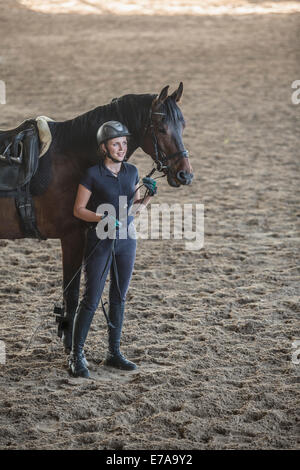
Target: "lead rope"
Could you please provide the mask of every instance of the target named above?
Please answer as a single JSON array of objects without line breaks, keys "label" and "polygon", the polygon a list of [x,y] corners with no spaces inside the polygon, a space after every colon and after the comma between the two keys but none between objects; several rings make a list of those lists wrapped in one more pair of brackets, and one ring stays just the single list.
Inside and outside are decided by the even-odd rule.
[{"label": "lead rope", "polygon": [[[119,286],[119,279],[117,270],[116,266],[115,255],[115,239],[112,239],[112,245],[111,250],[109,253],[99,282],[101,282],[103,276],[106,270],[110,260],[111,256],[113,257],[114,267],[117,286],[120,297],[121,297],[121,294]],[[66,287],[63,292],[63,294],[78,273],[83,267],[87,265],[88,259],[102,240],[103,239],[99,239],[94,246],[86,258],[84,263],[80,267]],[[28,350],[34,338],[39,330],[48,320],[47,319],[40,322],[34,330],[30,337],[29,341],[27,343],[25,350],[26,351]],[[105,306],[107,302],[103,303],[102,296],[101,297],[101,306],[108,326],[114,328],[116,327],[110,322],[106,311]]]},{"label": "lead rope", "polygon": [[[65,288],[64,287],[63,294],[64,294],[66,290],[82,268],[83,267],[87,265],[88,260],[98,245],[98,244],[103,240],[99,239],[94,246],[87,257],[86,256],[85,262],[81,264],[81,265]],[[37,333],[40,328],[44,325],[45,321],[41,321],[38,325],[34,330],[29,340],[25,349],[25,351],[27,351]],[[109,322],[104,306],[101,296],[102,308],[107,322],[109,325]],[[100,282],[106,269],[109,259],[111,255],[112,251],[109,254],[105,267],[100,279]],[[64,317],[63,315],[64,313],[63,310],[60,317],[56,316],[57,320],[59,318],[62,322]],[[112,248],[113,250],[113,245]],[[55,308],[54,311],[55,313]]]},{"label": "lead rope", "polygon": [[[95,250],[102,239],[98,239],[94,246],[84,261],[75,273],[64,289],[62,294],[63,296],[70,285],[81,270],[85,266],[86,266],[90,257]],[[101,280],[106,269],[111,254],[113,257],[113,262],[118,292],[121,299],[121,294],[119,284],[119,280],[116,263],[114,247],[115,243],[115,238],[112,245],[112,249],[109,255],[103,272],[100,279]],[[64,313],[63,308],[54,307],[54,312],[57,313],[59,312],[61,314],[56,317],[58,322],[63,322],[64,317]],[[107,302],[104,303],[101,296],[101,306],[108,326],[113,326],[109,321],[105,306]],[[143,203],[149,191],[147,190],[140,204],[144,204]],[[147,176],[151,176],[156,170],[154,167]],[[135,190],[134,195],[139,188],[143,186],[142,184]]]},{"label": "lead rope", "polygon": [[[106,267],[110,258],[110,255],[112,255],[113,270],[115,278],[120,299],[121,300],[122,299],[122,295],[120,289],[119,282],[119,278],[116,260],[115,253],[115,239],[113,239],[112,248],[107,260],[106,264],[100,279],[100,282],[106,269]],[[109,320],[107,312],[105,308],[105,306],[109,303],[107,302],[103,302],[102,297],[101,295],[101,307],[106,320],[108,326],[114,328],[116,327],[109,321]],[[93,252],[96,247],[101,240],[98,240],[94,247],[86,259],[86,265],[88,259]],[[145,199],[149,192],[149,190],[147,189],[140,204],[142,205]],[[153,168],[146,177],[151,177],[152,175],[156,170],[156,168]],[[139,188],[143,186],[144,185],[141,185],[135,190],[134,194],[136,193]],[[77,272],[75,275],[70,282],[72,282],[72,281],[77,274]],[[166,175],[162,175],[157,178],[162,177]],[[67,287],[68,287],[70,283],[69,283]]]},{"label": "lead rope", "polygon": [[[66,290],[77,275],[82,268],[86,266],[90,257],[97,247],[100,242],[104,240],[101,239],[97,240],[97,241],[92,249],[84,261],[70,281],[67,285],[63,291],[63,295],[64,294]],[[115,259],[115,239],[112,240],[112,245],[111,250],[109,253],[102,273],[99,281],[100,283],[105,272],[109,262],[109,261],[112,255],[114,261]],[[107,302],[103,303],[102,296],[101,297],[101,305],[105,318],[107,322],[108,326],[113,326],[109,321],[105,306]],[[119,285],[119,279],[117,274],[117,286],[119,293],[119,295],[121,295]]]},{"label": "lead rope", "polygon": [[[25,348],[26,352],[29,348],[34,338],[41,327],[46,323],[48,323],[48,319],[47,319],[40,321],[36,328],[33,331],[29,339]],[[77,275],[82,268],[83,266],[87,264],[88,259],[97,247],[98,243],[102,241],[103,240],[99,239],[87,257],[85,261],[80,267],[67,285],[63,291],[63,294]],[[55,317],[58,319],[58,317],[60,321],[63,321],[63,310],[62,310],[59,316]],[[104,308],[106,321],[109,323],[107,315]],[[58,313],[55,309],[58,307],[55,307],[53,312]],[[111,253],[110,251],[109,256],[110,258]],[[107,266],[108,261],[108,259],[106,263]],[[102,299],[101,297],[101,302],[103,303]],[[105,265],[105,267],[104,272],[106,268],[106,266]],[[103,275],[102,273],[101,280]]]}]

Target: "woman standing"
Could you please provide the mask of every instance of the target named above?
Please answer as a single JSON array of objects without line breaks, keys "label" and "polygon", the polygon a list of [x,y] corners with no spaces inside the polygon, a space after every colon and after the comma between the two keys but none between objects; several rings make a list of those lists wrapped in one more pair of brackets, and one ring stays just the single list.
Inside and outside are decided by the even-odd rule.
[{"label": "woman standing", "polygon": [[[139,177],[137,167],[124,161],[127,151],[127,138],[130,134],[126,126],[117,121],[108,121],[101,126],[97,133],[97,141],[103,157],[98,164],[88,168],[79,185],[74,207],[74,216],[92,224],[87,234],[84,259],[90,254],[97,242],[99,242],[84,267],[85,279],[85,290],[74,319],[72,341],[72,349],[69,360],[69,372],[76,377],[90,377],[83,349],[84,345],[92,320],[101,298],[107,276],[110,269],[109,305],[108,318],[108,350],[104,365],[126,370],[136,369],[136,365],[125,358],[120,351],[120,343],[126,297],[135,261],[136,247],[136,238],[131,238],[126,227],[125,237],[120,237],[118,228],[122,226],[119,216],[122,212],[126,214],[125,226],[129,227],[133,220],[133,215],[128,214],[133,205],[137,205],[136,214],[141,202],[145,205],[149,204],[150,199],[156,192],[156,182],[150,178],[144,178],[142,183],[146,186],[148,194],[141,201],[138,186]],[[96,227],[100,221],[102,225],[115,228],[114,232],[115,238],[103,238],[100,242],[96,232]],[[116,216],[109,215],[106,217],[104,213],[98,213],[97,209],[100,204],[109,204],[114,208]],[[126,204],[120,208],[119,202],[125,200]]]}]

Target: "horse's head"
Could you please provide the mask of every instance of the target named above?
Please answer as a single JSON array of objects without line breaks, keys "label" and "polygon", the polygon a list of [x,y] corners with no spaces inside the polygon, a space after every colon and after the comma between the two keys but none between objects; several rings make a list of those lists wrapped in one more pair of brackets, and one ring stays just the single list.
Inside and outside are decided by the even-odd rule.
[{"label": "horse's head", "polygon": [[182,81],[177,90],[168,96],[168,90],[169,86],[164,87],[158,96],[153,99],[149,112],[148,121],[144,130],[144,134],[141,146],[144,151],[150,155],[155,162],[158,170],[163,172],[167,175],[167,179],[170,186],[177,187],[190,184],[193,177],[192,168],[190,164],[187,151],[184,147],[182,139],[182,133],[185,126],[185,122],[181,111],[177,104],[182,96],[183,86]]}]

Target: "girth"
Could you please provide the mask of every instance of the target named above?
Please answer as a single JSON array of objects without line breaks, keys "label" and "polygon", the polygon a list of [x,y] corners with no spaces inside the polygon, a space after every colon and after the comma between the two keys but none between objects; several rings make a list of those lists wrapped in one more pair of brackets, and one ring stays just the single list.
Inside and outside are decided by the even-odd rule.
[{"label": "girth", "polygon": [[21,188],[17,188],[17,194],[15,197],[15,205],[17,210],[20,217],[20,221],[23,233],[24,233],[24,238],[36,238],[41,240],[45,240],[48,238],[41,234],[37,226],[34,204],[31,194],[29,189],[30,183],[28,183]]}]

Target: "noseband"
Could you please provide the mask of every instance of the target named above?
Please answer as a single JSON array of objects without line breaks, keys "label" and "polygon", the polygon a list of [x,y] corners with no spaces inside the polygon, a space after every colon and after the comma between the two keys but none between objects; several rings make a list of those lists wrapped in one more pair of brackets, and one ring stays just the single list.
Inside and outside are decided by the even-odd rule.
[{"label": "noseband", "polygon": [[169,155],[165,155],[165,153],[160,149],[157,137],[155,132],[154,125],[152,119],[152,115],[165,115],[165,113],[155,112],[152,111],[152,106],[150,106],[149,114],[146,125],[144,127],[144,132],[142,137],[141,142],[142,143],[149,128],[150,129],[155,155],[155,159],[154,161],[156,165],[156,170],[160,172],[167,174],[171,167],[168,165],[168,161],[176,157],[183,158],[188,158],[189,154],[187,150],[185,149],[182,150]]}]

